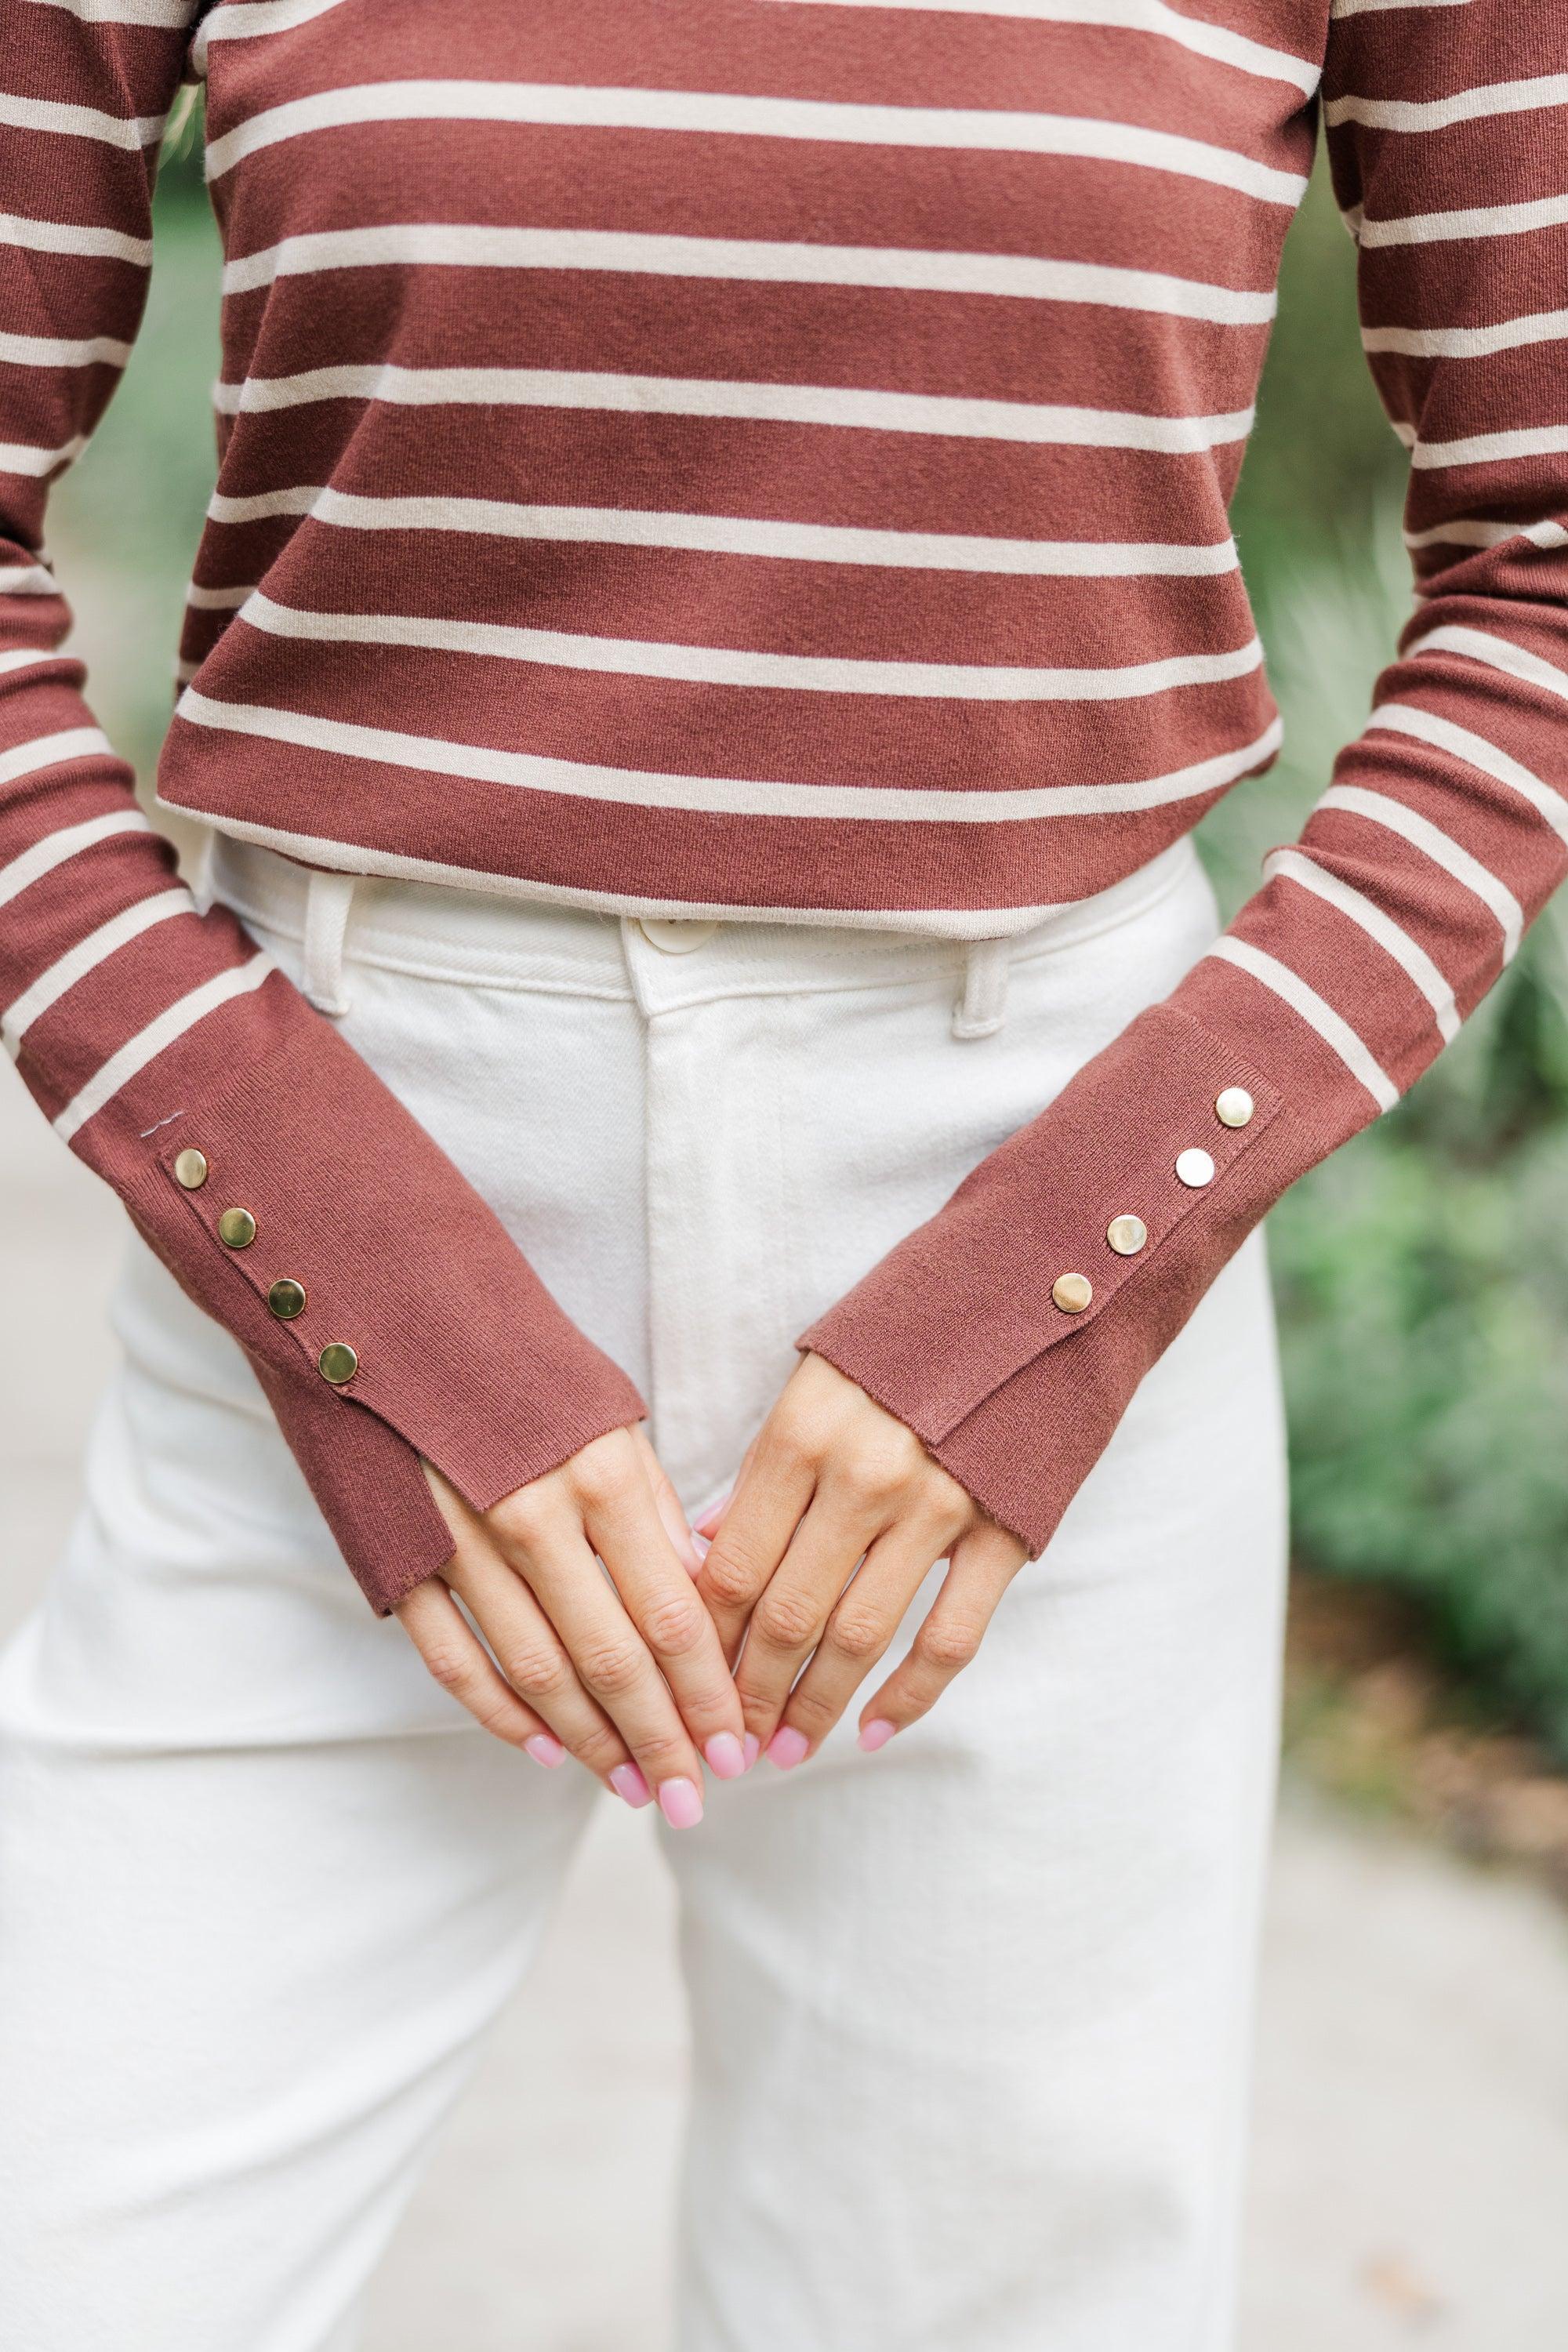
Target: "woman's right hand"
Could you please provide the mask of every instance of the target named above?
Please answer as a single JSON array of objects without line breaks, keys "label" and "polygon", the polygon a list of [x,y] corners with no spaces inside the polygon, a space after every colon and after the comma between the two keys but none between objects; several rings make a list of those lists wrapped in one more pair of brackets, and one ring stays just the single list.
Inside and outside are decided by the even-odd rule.
[{"label": "woman's right hand", "polygon": [[681,1509],[643,1430],[633,1426],[597,1438],[561,1466],[478,1514],[426,1464],[425,1471],[457,1546],[443,1571],[412,1590],[395,1612],[435,1678],[489,1732],[552,1767],[568,1751],[634,1807],[655,1796],[671,1826],[689,1827],[702,1817],[700,1752],[718,1778],[737,1778],[749,1765],[742,1706],[713,1622],[692,1581],[700,1561]]}]

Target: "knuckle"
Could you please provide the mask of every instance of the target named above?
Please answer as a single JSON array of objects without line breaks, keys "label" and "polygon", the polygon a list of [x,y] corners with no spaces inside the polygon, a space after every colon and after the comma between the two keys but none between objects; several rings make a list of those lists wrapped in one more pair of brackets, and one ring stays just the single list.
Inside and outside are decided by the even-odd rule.
[{"label": "knuckle", "polygon": [[836,1723],[841,1711],[840,1704],[820,1693],[803,1687],[792,1696],[787,1710],[789,1721],[814,1739],[821,1738]]},{"label": "knuckle", "polygon": [[646,1653],[638,1642],[607,1637],[584,1646],[576,1660],[579,1675],[589,1688],[610,1698],[619,1697],[637,1686],[646,1667]]},{"label": "knuckle", "polygon": [[733,1547],[725,1547],[716,1542],[709,1552],[703,1565],[701,1582],[704,1589],[720,1606],[742,1606],[750,1601],[761,1580],[748,1559]]},{"label": "knuckle", "polygon": [[959,1671],[972,1663],[979,1651],[983,1629],[970,1621],[951,1619],[934,1623],[928,1623],[917,1636],[914,1647],[922,1664],[944,1671]]},{"label": "knuckle", "polygon": [[667,1733],[654,1733],[638,1738],[636,1744],[637,1759],[651,1782],[690,1770],[689,1745],[679,1732]]},{"label": "knuckle", "polygon": [[801,1473],[813,1465],[818,1457],[819,1449],[805,1416],[789,1408],[778,1408],[758,1449],[769,1472]]},{"label": "knuckle", "polygon": [[671,1656],[683,1656],[700,1644],[711,1622],[693,1591],[662,1597],[649,1605],[643,1618],[643,1631],[650,1645],[660,1654]]},{"label": "knuckle", "polygon": [[849,1662],[863,1664],[869,1663],[880,1654],[886,1644],[887,1633],[880,1621],[871,1612],[863,1609],[842,1609],[830,1622],[828,1639],[835,1649]]},{"label": "knuckle", "polygon": [[458,1696],[468,1685],[472,1673],[472,1663],[459,1647],[433,1643],[424,1653],[425,1664],[438,1685]]},{"label": "knuckle", "polygon": [[592,1727],[565,1742],[578,1761],[596,1775],[605,1774],[626,1759],[625,1744],[608,1725]]},{"label": "knuckle", "polygon": [[581,1506],[591,1511],[606,1509],[618,1499],[625,1487],[625,1465],[615,1453],[601,1453],[595,1444],[574,1461],[569,1476],[573,1493]]},{"label": "knuckle", "polygon": [[804,1595],[770,1590],[757,1607],[752,1619],[753,1633],[766,1646],[795,1650],[811,1642],[818,1629],[819,1618],[816,1608]]},{"label": "knuckle", "polygon": [[536,1487],[532,1486],[516,1490],[493,1506],[488,1516],[492,1527],[504,1544],[531,1550],[542,1537],[548,1517],[548,1505]]},{"label": "knuckle", "polygon": [[565,1662],[559,1653],[541,1647],[521,1645],[510,1648],[500,1661],[507,1679],[514,1688],[528,1697],[547,1700],[560,1693],[568,1678]]}]

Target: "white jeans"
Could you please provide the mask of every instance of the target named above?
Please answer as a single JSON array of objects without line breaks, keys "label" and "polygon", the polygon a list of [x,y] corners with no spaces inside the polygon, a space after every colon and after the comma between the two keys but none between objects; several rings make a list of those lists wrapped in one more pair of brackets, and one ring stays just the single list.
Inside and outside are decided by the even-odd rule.
[{"label": "white jeans", "polygon": [[[1261,1247],[1249,1244],[1149,1378],[1046,1556],[1017,1578],[975,1663],[925,1722],[871,1758],[841,1731],[805,1769],[710,1787],[702,1827],[663,1838],[681,1903],[697,2055],[682,2224],[678,2352],[1220,2352],[1229,2340],[1249,1992],[1274,1763],[1285,1491],[1273,1339]],[[238,1349],[137,1246],[114,1310],[126,1360],[95,1424],[82,1514],[46,1600],[0,1662],[0,2327],[13,2352],[339,2352],[433,2134],[535,1947],[598,1790],[574,1767],[548,1775],[475,1730],[352,1585]],[[304,880],[266,853],[224,850],[216,879],[289,971],[342,1004],[345,1032],[492,1201],[569,1311],[643,1384],[662,1457],[691,1507],[718,1495],[793,1362],[791,1339],[1197,956],[1216,928],[1207,887],[1185,847],[1012,944],[1001,1029],[954,1035],[966,951],[931,939],[779,927],[659,927],[385,883],[355,893],[337,976],[331,883],[318,890],[306,971]],[[971,1032],[994,1021],[997,962],[972,952]]]}]

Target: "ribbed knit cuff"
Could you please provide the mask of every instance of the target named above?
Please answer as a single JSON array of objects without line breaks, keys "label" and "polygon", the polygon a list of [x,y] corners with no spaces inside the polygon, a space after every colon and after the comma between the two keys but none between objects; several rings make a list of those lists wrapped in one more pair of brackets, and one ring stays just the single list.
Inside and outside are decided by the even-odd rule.
[{"label": "ribbed knit cuff", "polygon": [[561,1310],[482,1198],[358,1055],[302,1003],[288,1039],[207,1102],[194,1101],[147,1139],[142,1166],[112,1171],[140,1228],[193,1298],[241,1340],[342,1550],[374,1606],[383,1613],[450,1557],[453,1544],[419,1467],[426,1456],[478,1510],[556,1466],[596,1436],[642,1418],[646,1408],[633,1383]]},{"label": "ribbed knit cuff", "polygon": [[1142,1013],[1037,1119],[980,1164],[938,1214],[896,1247],[795,1344],[823,1356],[909,1426],[990,1515],[1038,1553],[1109,1440],[1143,1375],[1181,1328],[1215,1276],[1294,1172],[1280,1087],[1225,1039],[1169,1003]]}]

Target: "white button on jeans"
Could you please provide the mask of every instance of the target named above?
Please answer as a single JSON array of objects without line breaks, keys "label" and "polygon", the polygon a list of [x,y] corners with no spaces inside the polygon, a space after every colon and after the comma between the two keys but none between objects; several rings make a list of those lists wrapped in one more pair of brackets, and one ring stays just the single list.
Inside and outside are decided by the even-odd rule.
[{"label": "white button on jeans", "polygon": [[719,927],[717,921],[650,917],[639,919],[639,928],[651,945],[664,952],[674,954],[689,953],[710,940]]}]

